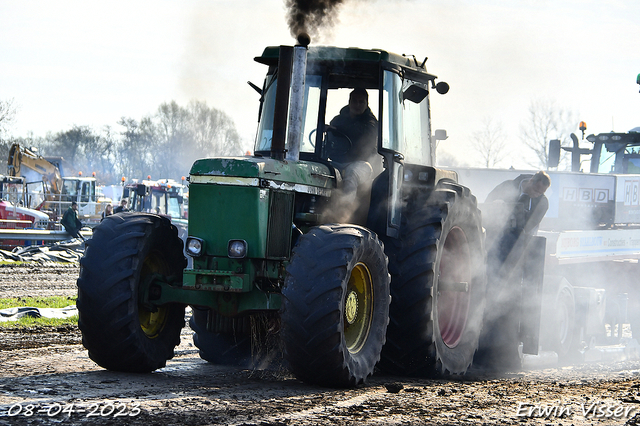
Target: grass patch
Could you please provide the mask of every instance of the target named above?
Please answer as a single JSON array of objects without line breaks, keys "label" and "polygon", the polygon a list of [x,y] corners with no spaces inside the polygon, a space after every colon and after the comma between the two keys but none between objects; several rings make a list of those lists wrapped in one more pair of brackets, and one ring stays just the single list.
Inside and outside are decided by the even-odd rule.
[{"label": "grass patch", "polygon": [[[71,305],[75,305],[77,297],[52,296],[48,297],[4,298],[0,299],[0,310],[9,308],[18,307],[57,308],[63,308]],[[78,319],[78,315],[66,318],[36,318],[28,316],[24,316],[16,321],[4,321],[0,322],[0,329],[4,329],[25,328],[37,326],[54,327],[69,325],[77,325]]]},{"label": "grass patch", "polygon": [[12,321],[0,322],[0,329],[15,329],[35,327],[56,327],[72,325],[77,326],[78,320],[78,315],[66,318],[36,318],[25,316],[16,321]]},{"label": "grass patch", "polygon": [[22,297],[14,298],[0,298],[0,309],[3,309],[15,307],[26,307],[49,308],[63,308],[71,305],[75,305],[77,297],[53,296],[49,297],[30,297],[20,298]]},{"label": "grass patch", "polygon": [[24,265],[29,263],[33,263],[34,262],[15,261],[7,260],[4,260],[0,261],[0,266],[4,266],[9,265],[14,266],[19,265],[17,266]]}]

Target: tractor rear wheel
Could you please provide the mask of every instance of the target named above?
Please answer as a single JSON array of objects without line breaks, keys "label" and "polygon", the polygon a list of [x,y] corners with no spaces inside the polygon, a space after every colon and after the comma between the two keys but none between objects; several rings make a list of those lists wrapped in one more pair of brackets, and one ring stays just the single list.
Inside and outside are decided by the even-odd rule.
[{"label": "tractor rear wheel", "polygon": [[79,327],[82,333],[82,340],[90,358],[102,367],[112,370],[128,372],[149,372],[165,366],[167,360],[173,357],[175,346],[179,344],[181,330],[184,325],[184,304],[168,304],[157,306],[142,303],[139,297],[149,291],[148,286],[154,276],[166,281],[180,278],[186,263],[183,253],[182,241],[178,237],[176,229],[167,218],[141,213],[123,213],[106,217],[93,231],[93,237],[87,241],[85,254],[81,261],[80,275],[77,282],[78,292]]},{"label": "tractor rear wheel", "polygon": [[390,318],[386,343],[382,355],[381,368],[393,374],[431,376],[442,373],[460,374],[465,372],[471,364],[477,349],[483,314],[485,290],[484,244],[480,213],[474,196],[465,188],[452,182],[442,182],[427,199],[417,200],[403,212],[403,227],[395,256],[390,256],[390,270],[392,274]]},{"label": "tractor rear wheel", "polygon": [[307,234],[302,235],[294,249],[283,289],[282,326],[281,334],[285,353],[285,358],[294,374],[303,381],[324,386],[347,387],[362,384],[373,372],[375,365],[379,361],[388,323],[390,278],[383,246],[374,233],[360,226],[324,225],[312,228]]}]

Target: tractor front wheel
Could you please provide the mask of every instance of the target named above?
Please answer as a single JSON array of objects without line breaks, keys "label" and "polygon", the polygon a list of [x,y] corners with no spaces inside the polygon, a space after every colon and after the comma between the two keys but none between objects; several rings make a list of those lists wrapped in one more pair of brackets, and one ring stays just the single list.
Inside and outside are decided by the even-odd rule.
[{"label": "tractor front wheel", "polygon": [[82,332],[82,341],[91,359],[101,366],[111,370],[129,372],[149,372],[165,366],[167,360],[173,357],[174,349],[180,342],[180,333],[184,323],[184,305],[176,304],[154,305],[142,302],[142,295],[148,292],[150,283],[155,276],[164,280],[179,279],[186,262],[183,253],[182,242],[178,237],[176,228],[164,217],[140,213],[122,213],[106,217],[94,230],[92,238],[87,241],[85,254],[81,261],[80,277],[77,282],[78,294],[79,327]]},{"label": "tractor front wheel", "polygon": [[387,258],[382,245],[374,233],[362,227],[341,225],[326,225],[313,228],[300,237],[289,266],[283,291],[282,326],[281,334],[286,358],[294,374],[303,381],[326,386],[348,387],[361,384],[372,374],[384,343],[388,322],[390,277],[387,268]]}]

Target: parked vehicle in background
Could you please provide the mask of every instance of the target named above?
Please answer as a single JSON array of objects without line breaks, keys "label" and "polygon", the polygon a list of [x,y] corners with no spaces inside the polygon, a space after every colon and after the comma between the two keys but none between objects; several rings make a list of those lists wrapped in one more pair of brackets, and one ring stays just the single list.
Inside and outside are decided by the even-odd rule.
[{"label": "parked vehicle in background", "polygon": [[[25,178],[30,207],[47,213],[52,221],[58,221],[73,201],[78,202],[79,212],[79,217],[85,225],[94,225],[99,222],[105,203],[112,201],[105,198],[101,198],[96,189],[96,177],[80,177],[62,176],[58,166],[30,149],[22,147],[18,144],[13,144],[10,149],[8,160],[8,175],[15,177],[21,176]],[[62,159],[56,163],[62,164]]]},{"label": "parked vehicle in background", "polygon": [[[573,171],[548,170],[552,184],[546,193],[550,206],[537,233],[547,239],[541,336],[542,348],[555,350],[561,356],[569,357],[586,348],[619,341],[623,324],[630,324],[635,339],[640,335],[640,286],[638,279],[640,266],[640,133],[632,131],[625,133],[609,133],[590,135],[586,138],[593,146],[581,149],[577,136],[572,133],[573,147],[561,147],[559,141],[550,141],[550,168],[557,168],[561,148],[572,153]],[[484,201],[491,190],[500,183],[524,173],[535,173],[535,170],[455,168],[462,184],[469,186],[480,201]],[[488,205],[478,204],[486,220]],[[589,172],[580,172],[580,165]]]},{"label": "parked vehicle in background", "polygon": [[188,190],[185,184],[172,179],[167,179],[151,180],[150,177],[145,180],[139,180],[135,179],[124,186],[122,197],[128,200],[128,207],[130,211],[153,213],[170,218],[172,223],[178,227],[180,238],[186,237],[187,223],[187,196]]},{"label": "parked vehicle in background", "polygon": [[[25,182],[23,177],[12,177],[0,175],[0,229],[48,229],[49,225],[49,216],[43,212],[25,207],[29,204],[28,195],[25,190]],[[15,240],[1,239],[0,246],[4,249],[9,249],[27,244],[24,240]],[[36,242],[29,242],[30,245]]]}]

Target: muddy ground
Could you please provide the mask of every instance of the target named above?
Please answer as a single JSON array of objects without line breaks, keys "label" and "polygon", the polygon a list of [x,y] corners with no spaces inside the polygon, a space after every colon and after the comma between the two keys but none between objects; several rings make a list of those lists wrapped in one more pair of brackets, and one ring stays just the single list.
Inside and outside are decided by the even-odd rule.
[{"label": "muddy ground", "polygon": [[[364,388],[335,390],[306,385],[279,369],[257,371],[215,366],[202,361],[193,345],[190,328],[184,328],[182,342],[167,367],[147,375],[107,372],[93,363],[82,346],[78,330],[74,326],[60,328],[0,333],[0,425],[62,424],[221,425],[407,425],[432,424],[442,425],[483,424],[597,425],[640,424],[640,363],[637,359],[607,363],[593,362],[569,366],[511,372],[500,377],[475,370],[464,376],[434,380],[394,377],[376,374]],[[22,266],[18,267],[0,267],[0,297],[34,295],[74,295],[78,268],[74,266]]]}]

